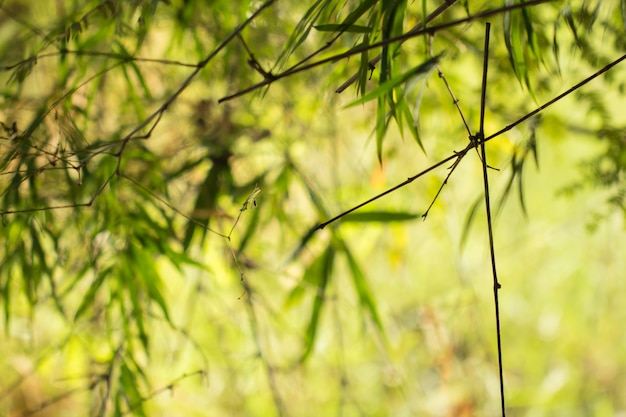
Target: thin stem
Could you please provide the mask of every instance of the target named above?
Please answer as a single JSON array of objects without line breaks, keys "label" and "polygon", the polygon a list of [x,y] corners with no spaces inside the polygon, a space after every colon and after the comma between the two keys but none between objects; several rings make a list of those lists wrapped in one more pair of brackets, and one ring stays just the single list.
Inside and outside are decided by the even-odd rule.
[{"label": "thin stem", "polygon": [[497,350],[499,373],[499,379],[502,417],[506,416],[505,405],[502,352],[498,290],[502,287],[498,282],[497,273],[495,251],[494,246],[493,229],[490,202],[490,197],[488,179],[488,169],[484,136],[484,124],[486,101],[488,63],[490,24],[491,23],[487,22],[485,32],[484,61],[480,107],[480,125],[477,139],[480,144],[482,159],[482,165],[483,179],[485,194],[485,202],[487,222],[490,253],[493,280],[493,284],[495,311]]}]

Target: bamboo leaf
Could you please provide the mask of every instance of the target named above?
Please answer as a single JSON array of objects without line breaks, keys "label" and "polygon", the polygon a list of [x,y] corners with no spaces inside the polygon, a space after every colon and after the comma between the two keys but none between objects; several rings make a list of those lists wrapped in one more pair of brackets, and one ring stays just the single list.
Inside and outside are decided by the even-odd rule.
[{"label": "bamboo leaf", "polygon": [[201,226],[201,241],[205,239],[208,228],[210,224],[210,219],[215,211],[220,190],[220,179],[225,172],[229,169],[228,164],[222,164],[214,163],[208,171],[204,181],[200,187],[198,193],[193,211],[191,215],[192,221],[188,221],[183,242],[183,246],[186,250],[190,247],[191,241],[197,228]]},{"label": "bamboo leaf", "polygon": [[134,261],[133,264],[133,271],[135,276],[135,280],[143,284],[150,300],[156,302],[168,322],[173,325],[170,318],[168,308],[160,289],[161,279],[157,271],[153,259],[145,252],[131,243],[129,246],[129,251]]},{"label": "bamboo leaf", "polygon": [[483,200],[481,195],[479,196],[470,207],[462,231],[459,245],[462,249],[465,246],[472,225],[479,208]]},{"label": "bamboo leaf", "polygon": [[351,252],[345,243],[343,245],[343,250],[348,261],[349,268],[351,272],[353,281],[362,307],[369,313],[375,325],[380,333],[384,338],[384,327],[379,315],[378,310],[369,285],[361,268]]},{"label": "bamboo leaf", "polygon": [[120,366],[120,390],[119,394],[123,395],[129,408],[136,414],[143,417],[146,417],[145,411],[143,407],[143,399],[135,380],[135,373],[131,371],[125,361]]},{"label": "bamboo leaf", "polygon": [[523,212],[526,217],[528,215],[524,196],[523,179],[523,173],[524,161],[521,161],[519,168],[519,171],[517,175],[517,180],[518,196],[520,204],[521,207]]},{"label": "bamboo leaf", "polygon": [[391,93],[394,88],[410,80],[415,81],[427,77],[440,61],[440,55],[439,55],[429,59],[404,73],[390,79],[380,85],[361,98],[345,106],[345,108],[352,107],[372,100]]},{"label": "bamboo leaf", "polygon": [[319,255],[305,270],[301,280],[295,288],[291,290],[283,305],[286,308],[290,308],[300,302],[307,288],[319,288],[322,277],[324,265],[327,259],[325,259],[328,255],[326,250]]},{"label": "bamboo leaf", "polygon": [[[142,283],[138,281],[134,271],[135,258],[134,253],[131,249],[125,256],[121,257],[117,267],[119,276],[118,277],[122,288],[125,288],[132,305],[132,317],[139,333],[139,339],[147,355],[149,351],[149,339],[144,322],[144,309],[140,299],[143,292],[141,286]],[[128,333],[127,337],[131,337],[130,328],[126,327],[126,332]],[[125,326],[129,326],[125,319]],[[123,306],[122,299],[119,303]]]},{"label": "bamboo leaf", "polygon": [[381,223],[410,221],[420,217],[420,214],[405,212],[372,211],[365,211],[363,212],[357,212],[346,215],[342,220],[343,222],[362,223],[377,222]]},{"label": "bamboo leaf", "polygon": [[319,277],[319,284],[314,299],[308,326],[305,333],[303,352],[300,358],[300,362],[304,362],[310,355],[315,344],[320,317],[325,301],[325,295],[328,283],[330,282],[335,254],[335,250],[330,244],[321,257],[321,269]]},{"label": "bamboo leaf", "polygon": [[37,63],[37,59],[33,58],[27,60],[15,68],[15,69],[11,74],[9,78],[6,83],[8,85],[13,84],[11,83],[16,82],[19,84],[23,83],[24,81],[32,71],[34,67]]},{"label": "bamboo leaf", "polygon": [[365,0],[360,3],[360,5],[347,16],[342,23],[344,25],[351,25],[355,22],[366,12],[374,7],[378,2],[378,0]]},{"label": "bamboo leaf", "polygon": [[[367,87],[367,82],[370,76],[369,76],[371,69],[369,63],[369,52],[366,50],[361,53],[360,57],[361,59],[358,73],[357,84],[357,90],[359,95],[362,96],[364,95]],[[365,34],[363,45],[369,45],[369,36]]]},{"label": "bamboo leaf", "polygon": [[298,257],[308,243],[313,237],[316,231],[317,231],[317,227],[311,227],[300,239],[298,245],[291,255],[288,260],[290,262],[298,258]]},{"label": "bamboo leaf", "polygon": [[87,292],[84,296],[74,316],[74,321],[77,321],[85,312],[89,307],[93,306],[96,295],[98,291],[102,285],[105,281],[105,279],[110,271],[110,267],[99,272],[94,281]]},{"label": "bamboo leaf", "polygon": [[323,32],[337,32],[360,33],[370,33],[372,30],[372,28],[368,26],[357,25],[339,24],[321,24],[323,25],[318,25],[312,26],[317,30]]},{"label": "bamboo leaf", "polygon": [[385,109],[385,101],[384,97],[379,97],[378,100],[376,120],[376,140],[377,156],[380,164],[382,164],[382,157],[383,143],[384,137],[386,133],[389,119],[387,116]]},{"label": "bamboo leaf", "polygon": [[320,17],[324,10],[328,9],[332,2],[331,0],[317,0],[307,11],[287,40],[285,47],[279,56],[278,61],[279,65],[283,66],[289,57],[307,38],[314,24]]},{"label": "bamboo leaf", "polygon": [[[413,115],[410,110],[406,101],[407,100],[402,100],[399,104],[400,109],[402,114],[404,114],[405,119],[407,123],[408,128],[412,136],[424,153],[426,152],[420,137],[417,124],[415,120],[413,119]],[[418,110],[415,111],[418,112]]]}]

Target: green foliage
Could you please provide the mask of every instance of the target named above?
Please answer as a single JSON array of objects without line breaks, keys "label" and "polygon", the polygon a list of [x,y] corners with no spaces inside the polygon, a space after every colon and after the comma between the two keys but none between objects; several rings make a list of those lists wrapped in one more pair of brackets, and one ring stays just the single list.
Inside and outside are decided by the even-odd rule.
[{"label": "green foliage", "polygon": [[[52,406],[58,397],[71,399],[63,415],[308,415],[313,408],[320,415],[493,415],[491,335],[485,324],[483,284],[471,284],[488,270],[476,249],[485,241],[480,221],[484,208],[475,155],[485,19],[473,13],[486,9],[495,28],[489,60],[486,127],[488,160],[497,191],[497,214],[503,225],[522,224],[552,209],[536,202],[544,187],[537,175],[559,178],[557,148],[582,155],[578,176],[555,185],[567,191],[601,188],[603,205],[597,204],[592,226],[601,231],[600,217],[612,221],[610,207],[626,214],[623,94],[626,82],[618,69],[572,91],[557,104],[530,118],[531,111],[623,55],[626,24],[626,2],[508,2],[495,13],[491,3],[384,0],[318,0],[304,3],[179,0],[1,2],[0,184],[2,231],[0,250],[0,296],[6,345],[3,352],[0,406],[13,416]],[[552,315],[603,312],[600,341],[611,339],[620,325],[618,286],[592,299],[582,296],[598,286],[573,266],[553,264],[519,243],[528,238],[517,225],[496,235],[505,242],[506,293],[503,302],[508,391],[519,409],[550,408],[566,398],[564,412],[607,415],[624,411],[624,364],[592,356],[581,358],[588,365],[553,392],[537,383],[545,374],[561,370],[546,357],[578,358],[597,347],[577,334],[590,323],[565,321],[558,340],[532,338]],[[18,401],[30,375],[47,382],[40,394]],[[580,300],[581,312],[546,297],[552,289]],[[563,146],[572,135],[588,144],[583,151]],[[599,352],[623,357],[623,349],[599,343]],[[515,194],[522,217],[514,217],[505,202]],[[546,245],[542,229],[532,242],[557,257]],[[435,207],[429,222],[417,222],[424,207]],[[583,266],[590,276],[620,275]],[[604,259],[619,272],[620,265],[613,252]],[[267,86],[261,98],[243,94]],[[244,97],[216,104],[238,90]],[[407,130],[416,143],[399,142]],[[208,385],[188,377],[207,374]],[[536,290],[543,304],[529,306]],[[375,145],[362,139],[373,129]],[[387,182],[410,177],[392,189]],[[441,177],[434,170],[442,165],[449,168]],[[420,21],[441,8],[427,25]],[[602,375],[594,366],[616,369]],[[573,245],[557,234],[558,245]],[[400,191],[423,175],[433,175]]]}]

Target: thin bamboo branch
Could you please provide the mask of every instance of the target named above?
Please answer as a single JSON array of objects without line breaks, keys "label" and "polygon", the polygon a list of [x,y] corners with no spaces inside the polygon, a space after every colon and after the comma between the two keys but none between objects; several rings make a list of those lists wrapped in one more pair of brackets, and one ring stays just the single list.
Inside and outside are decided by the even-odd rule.
[{"label": "thin bamboo branch", "polygon": [[488,66],[490,28],[491,24],[487,21],[485,31],[484,57],[480,106],[480,125],[478,134],[476,140],[480,144],[482,160],[482,167],[486,213],[491,263],[493,279],[493,284],[495,311],[497,350],[499,377],[499,381],[502,417],[506,415],[504,387],[501,333],[498,291],[501,287],[498,281],[497,275],[496,260],[494,245],[492,217],[490,203],[490,196],[488,178],[488,169],[484,136],[484,125],[486,102],[487,78]]},{"label": "thin bamboo branch", "polygon": [[281,79],[327,64],[336,62],[364,52],[382,47],[399,42],[403,42],[412,38],[427,34],[432,34],[442,30],[461,25],[510,11],[542,4],[554,0],[534,0],[523,3],[520,3],[494,9],[487,10],[465,18],[422,29],[361,47],[352,49],[347,51],[312,63],[307,65],[301,66],[273,75],[272,79],[267,79],[229,95],[219,99],[218,103],[225,102],[244,95],[269,85]]},{"label": "thin bamboo branch", "polygon": [[[451,6],[457,2],[457,0],[447,0],[425,18],[425,23],[421,22],[416,25],[410,30],[406,33],[413,33],[421,30],[425,25],[429,23],[440,15]],[[334,92],[340,94],[353,84],[358,78],[359,73],[355,73]],[[368,62],[368,67],[373,68],[379,62],[383,55],[379,54]],[[400,44],[404,42],[405,41],[401,41]]]}]

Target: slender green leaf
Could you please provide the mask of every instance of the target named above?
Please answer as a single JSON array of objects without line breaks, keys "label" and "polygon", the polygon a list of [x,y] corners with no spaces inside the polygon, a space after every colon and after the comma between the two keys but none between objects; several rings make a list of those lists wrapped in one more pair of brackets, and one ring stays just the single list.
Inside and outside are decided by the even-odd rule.
[{"label": "slender green leaf", "polygon": [[371,27],[359,25],[334,24],[333,24],[324,24],[318,25],[313,26],[316,30],[324,32],[338,32],[361,33],[369,33],[373,30]]},{"label": "slender green leaf", "polygon": [[293,261],[298,258],[306,246],[313,237],[317,231],[317,227],[312,227],[301,237],[299,242],[296,248],[293,252],[288,259],[289,262]]},{"label": "slender green leaf", "polygon": [[353,281],[362,307],[369,313],[377,329],[384,338],[385,333],[383,324],[379,314],[377,306],[366,278],[360,266],[345,243],[343,245],[343,252],[345,253],[352,276]]},{"label": "slender green leaf", "polygon": [[396,87],[410,80],[415,81],[428,76],[440,61],[440,55],[429,59],[404,73],[392,78],[388,80],[371,91],[361,98],[345,106],[346,108],[355,106],[361,104],[388,94]]},{"label": "slender green leaf", "polygon": [[321,257],[321,269],[319,277],[319,284],[314,299],[308,326],[305,333],[303,352],[300,358],[300,362],[304,362],[310,355],[315,344],[322,309],[326,301],[325,296],[326,290],[332,274],[334,260],[335,254],[335,250],[333,246],[329,245]]},{"label": "slender green leaf", "polygon": [[327,250],[319,255],[305,270],[301,280],[295,288],[291,290],[284,303],[284,308],[289,308],[300,302],[307,289],[315,288],[315,289],[319,288],[324,271],[324,266],[328,255]]},{"label": "slender green leaf", "polygon": [[229,168],[227,163],[219,163],[215,162],[208,171],[204,181],[199,189],[194,208],[191,216],[192,220],[188,222],[183,240],[183,248],[188,249],[195,232],[198,227],[202,228],[201,235],[204,241],[210,223],[210,219],[213,215],[215,211],[219,194],[221,188],[220,179]]},{"label": "slender green leaf", "polygon": [[142,417],[147,417],[143,405],[144,401],[135,379],[135,372],[131,371],[124,360],[120,366],[120,387],[121,389],[119,394],[123,395],[128,406],[132,411],[134,413]]},{"label": "slender green leaf", "polygon": [[383,143],[385,135],[387,130],[389,119],[386,112],[385,105],[385,101],[384,97],[379,97],[378,99],[376,119],[376,144],[377,156],[380,164],[382,164],[382,157]]},{"label": "slender green leaf", "polygon": [[342,25],[351,25],[357,21],[363,14],[374,7],[378,2],[378,0],[365,0],[360,3],[360,5],[347,16],[342,23]]},{"label": "slender green leaf", "polygon": [[400,109],[407,123],[408,128],[417,144],[418,144],[424,153],[426,152],[420,137],[417,124],[415,120],[413,119],[413,115],[408,106],[406,100],[402,100],[399,104]]},{"label": "slender green leaf", "polygon": [[169,314],[168,308],[160,289],[161,279],[156,269],[156,266],[152,257],[150,257],[149,253],[144,251],[140,248],[131,243],[129,246],[130,255],[133,259],[133,269],[135,277],[135,280],[143,284],[150,300],[156,302],[168,322],[172,324]]},{"label": "slender green leaf", "polygon": [[278,59],[279,66],[283,66],[289,57],[307,38],[314,24],[320,17],[323,12],[331,9],[332,0],[317,0],[307,11],[289,37]]},{"label": "slender green leaf", "polygon": [[[358,73],[357,84],[357,90],[359,95],[362,96],[364,95],[367,87],[367,82],[370,77],[370,72],[374,69],[370,68],[369,59],[369,51],[366,50],[361,53],[360,57],[361,59]],[[365,35],[363,43],[358,45],[359,47],[362,46],[369,45],[370,38],[369,35]]]},{"label": "slender green leaf", "polygon": [[482,196],[478,196],[470,207],[462,231],[461,236],[459,244],[462,249],[465,245],[469,236],[470,230],[476,215],[479,211],[478,210],[480,207],[482,202],[484,201]]},{"label": "slender green leaf", "polygon": [[83,297],[81,303],[78,308],[74,316],[74,321],[77,321],[85,312],[89,308],[93,306],[96,295],[111,270],[110,267],[98,272],[98,274],[87,292]]},{"label": "slender green leaf", "polygon": [[373,222],[387,223],[388,222],[399,222],[410,221],[420,217],[420,214],[405,212],[372,211],[364,211],[362,212],[357,212],[346,215],[342,220],[344,222],[362,223]]},{"label": "slender green leaf", "polygon": [[521,208],[522,208],[523,213],[527,216],[527,209],[524,196],[523,179],[523,173],[524,161],[526,160],[522,160],[520,163],[519,167],[519,171],[517,175],[517,180],[518,196]]}]

